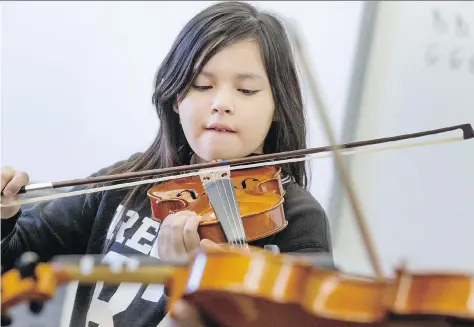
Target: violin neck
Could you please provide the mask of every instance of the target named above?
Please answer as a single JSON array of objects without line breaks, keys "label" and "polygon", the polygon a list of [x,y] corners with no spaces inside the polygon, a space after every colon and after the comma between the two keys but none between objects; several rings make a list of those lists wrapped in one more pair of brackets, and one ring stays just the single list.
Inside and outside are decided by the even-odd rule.
[{"label": "violin neck", "polygon": [[79,262],[62,262],[59,258],[55,264],[55,273],[60,284],[66,283],[72,281],[78,281],[79,283],[90,284],[102,281],[108,284],[119,284],[123,282],[154,284],[166,284],[172,275],[176,267],[181,267],[187,265],[184,261],[175,263],[165,262],[152,258],[139,256],[138,258],[127,258],[123,260],[115,260],[118,258],[111,258],[109,262],[106,259],[100,263],[95,256],[86,256]]},{"label": "violin neck", "polygon": [[159,266],[161,267],[142,267],[135,271],[124,271],[113,273],[108,266],[96,267],[94,269],[91,273],[85,273],[78,267],[73,266],[71,267],[64,267],[57,273],[58,279],[64,282],[75,281],[85,284],[92,284],[98,282],[105,282],[108,284],[119,284],[123,282],[153,284],[166,284],[172,274],[173,267]]}]

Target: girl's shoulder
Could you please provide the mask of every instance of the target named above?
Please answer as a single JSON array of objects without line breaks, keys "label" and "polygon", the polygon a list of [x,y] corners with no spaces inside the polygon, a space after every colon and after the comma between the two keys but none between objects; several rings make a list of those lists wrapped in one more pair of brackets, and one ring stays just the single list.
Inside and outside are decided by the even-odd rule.
[{"label": "girl's shoulder", "polygon": [[285,198],[286,207],[293,207],[297,206],[300,211],[311,211],[317,213],[317,216],[326,216],[323,208],[317,199],[311,194],[309,190],[303,187],[297,183],[292,177],[286,177],[282,179],[282,183],[285,190],[284,200]]},{"label": "girl's shoulder", "polygon": [[331,252],[331,237],[329,221],[325,211],[317,199],[305,188],[300,185],[291,179],[283,184],[286,191],[284,198],[284,205],[285,217],[289,225],[282,233],[280,241],[284,249],[289,252],[300,251]]}]

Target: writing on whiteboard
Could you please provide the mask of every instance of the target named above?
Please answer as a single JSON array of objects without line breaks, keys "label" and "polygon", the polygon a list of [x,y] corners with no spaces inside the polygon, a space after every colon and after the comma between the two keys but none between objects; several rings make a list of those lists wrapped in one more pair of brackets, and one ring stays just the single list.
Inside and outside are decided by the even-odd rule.
[{"label": "writing on whiteboard", "polygon": [[464,71],[474,75],[474,40],[473,35],[474,23],[474,13],[443,13],[439,8],[434,8],[431,12],[431,25],[435,40],[427,44],[424,57],[426,65],[430,67],[438,67],[442,66],[450,69],[454,71]]}]

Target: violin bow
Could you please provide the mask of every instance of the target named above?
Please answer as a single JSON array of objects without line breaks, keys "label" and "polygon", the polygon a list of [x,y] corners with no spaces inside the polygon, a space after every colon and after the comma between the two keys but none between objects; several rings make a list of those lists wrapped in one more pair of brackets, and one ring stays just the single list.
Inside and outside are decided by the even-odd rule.
[{"label": "violin bow", "polygon": [[[228,166],[228,170],[232,170],[252,168],[268,165],[276,165],[291,162],[295,162],[332,157],[331,150],[335,147],[327,146],[296,150],[270,154],[265,154],[224,161],[203,163],[125,173],[54,182],[37,183],[29,184],[21,188],[16,197],[12,198],[2,198],[0,208],[34,203],[110,190],[119,189],[160,182],[183,177],[199,176],[199,170],[214,168],[218,170],[220,166]],[[474,129],[470,123],[419,132],[341,144],[336,146],[339,155],[352,155],[365,152],[374,152],[432,145],[442,143],[455,142],[474,138]],[[134,179],[149,177],[158,175],[161,177],[124,182],[120,184],[107,185],[45,195],[28,197],[33,191],[52,190],[67,187]],[[462,136],[427,141],[413,142],[409,144],[400,144],[379,146],[383,144],[455,131],[462,130]]]}]

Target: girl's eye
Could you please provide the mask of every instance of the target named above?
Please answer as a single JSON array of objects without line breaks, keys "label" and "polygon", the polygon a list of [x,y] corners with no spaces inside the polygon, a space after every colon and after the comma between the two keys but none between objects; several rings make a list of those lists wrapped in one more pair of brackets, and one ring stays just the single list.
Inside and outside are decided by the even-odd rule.
[{"label": "girl's eye", "polygon": [[246,95],[252,95],[260,91],[256,90],[251,90],[243,89],[239,89],[239,91]]},{"label": "girl's eye", "polygon": [[212,88],[212,86],[203,86],[193,85],[193,89],[194,88],[198,90],[202,91]]},{"label": "girl's eye", "polygon": [[[258,90],[257,90],[239,89],[238,90],[238,91],[245,95],[247,95],[249,96],[254,94],[260,91]],[[212,86],[200,85],[192,85],[193,88],[200,91],[204,91],[212,88]]]}]

